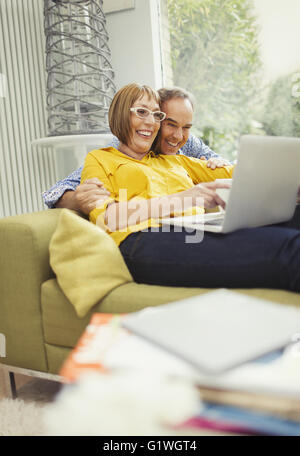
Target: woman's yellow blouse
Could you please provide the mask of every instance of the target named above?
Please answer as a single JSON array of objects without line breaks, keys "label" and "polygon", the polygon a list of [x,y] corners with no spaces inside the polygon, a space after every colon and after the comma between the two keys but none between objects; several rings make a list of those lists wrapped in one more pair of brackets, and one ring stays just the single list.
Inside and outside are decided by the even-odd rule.
[{"label": "woman's yellow blouse", "polygon": [[[81,177],[81,182],[97,177],[111,194],[111,199],[90,212],[89,217],[94,224],[100,215],[104,224],[104,217],[107,206],[111,201],[128,201],[134,199],[147,199],[164,196],[180,192],[188,189],[201,182],[208,182],[220,178],[231,178],[234,166],[228,166],[212,170],[206,166],[206,161],[181,155],[156,155],[151,151],[141,160],[137,160],[126,155],[112,147],[94,150],[87,155]],[[145,221],[121,230],[110,233],[118,246],[131,232],[140,231],[148,227],[155,227],[160,226],[155,219],[149,219]],[[204,209],[200,207],[194,207],[175,215],[187,215],[203,213]]]}]

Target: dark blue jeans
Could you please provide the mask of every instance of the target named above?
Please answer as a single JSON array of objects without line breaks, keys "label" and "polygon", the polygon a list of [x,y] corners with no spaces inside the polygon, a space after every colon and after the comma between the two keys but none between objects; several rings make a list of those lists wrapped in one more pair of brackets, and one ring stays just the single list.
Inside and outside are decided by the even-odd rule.
[{"label": "dark blue jeans", "polygon": [[130,234],[120,245],[120,250],[129,269],[136,282],[150,284],[193,287],[260,288],[273,288],[300,291],[300,230],[300,224],[289,222],[293,228],[282,225],[278,225],[238,230],[228,234],[221,234],[205,233],[202,242],[196,243],[186,243],[186,236],[192,236],[190,231],[175,232],[173,228],[168,232],[163,232],[161,228],[157,232],[145,231]]}]

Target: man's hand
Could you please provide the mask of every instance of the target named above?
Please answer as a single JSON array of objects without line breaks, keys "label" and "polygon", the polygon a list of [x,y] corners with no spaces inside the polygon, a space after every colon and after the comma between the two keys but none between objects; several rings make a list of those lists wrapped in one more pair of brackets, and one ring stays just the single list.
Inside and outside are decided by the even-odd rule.
[{"label": "man's hand", "polygon": [[[219,157],[214,157],[207,160],[207,167],[213,169],[219,168],[230,165],[232,164],[227,160],[223,158]],[[202,160],[206,160],[207,159],[203,156],[199,158]]]},{"label": "man's hand", "polygon": [[62,196],[56,205],[57,208],[65,208],[75,210],[87,215],[95,208],[103,204],[106,199],[110,196],[110,192],[107,191],[103,184],[98,178],[93,178],[85,181],[77,187],[75,191],[66,191]]}]

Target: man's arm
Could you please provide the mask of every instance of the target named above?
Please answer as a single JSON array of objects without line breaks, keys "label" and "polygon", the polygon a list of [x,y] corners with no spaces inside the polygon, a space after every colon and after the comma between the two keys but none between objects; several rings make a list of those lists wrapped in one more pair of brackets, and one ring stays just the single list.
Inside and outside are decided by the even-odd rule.
[{"label": "man's arm", "polygon": [[85,181],[81,184],[73,191],[67,190],[58,201],[55,206],[57,208],[65,208],[77,211],[87,215],[97,206],[101,206],[105,200],[109,197],[110,193],[105,188],[102,183],[97,178],[93,178]]},{"label": "man's arm", "polygon": [[[65,208],[79,211],[87,215],[91,210],[92,205],[96,203],[100,199],[107,196],[107,192],[100,181],[94,182],[88,181],[80,185],[81,179],[81,175],[83,167],[81,167],[64,179],[58,182],[47,191],[43,192],[42,196],[45,204],[50,208]],[[107,146],[118,148],[119,144],[119,140],[113,135],[111,143]]]},{"label": "man's arm", "polygon": [[214,157],[215,158],[221,158],[220,156],[213,151],[206,145],[204,144],[203,140],[197,137],[192,134],[190,134],[189,138],[185,144],[180,150],[181,153],[187,156],[196,158],[201,159],[199,158],[203,157],[207,160]]},{"label": "man's arm", "polygon": [[87,215],[93,209],[98,205],[101,205],[103,202],[110,194],[104,187],[102,183],[97,179],[91,179],[86,181],[81,184],[80,183],[82,168],[81,167],[63,180],[58,182],[51,188],[43,193],[43,198],[46,205],[50,208],[65,208],[77,211]]},{"label": "man's arm", "polygon": [[42,195],[44,202],[49,208],[55,208],[58,202],[64,194],[66,192],[74,191],[80,183],[81,178],[82,166],[80,168],[73,172],[69,176],[53,185],[49,190],[45,191]]}]

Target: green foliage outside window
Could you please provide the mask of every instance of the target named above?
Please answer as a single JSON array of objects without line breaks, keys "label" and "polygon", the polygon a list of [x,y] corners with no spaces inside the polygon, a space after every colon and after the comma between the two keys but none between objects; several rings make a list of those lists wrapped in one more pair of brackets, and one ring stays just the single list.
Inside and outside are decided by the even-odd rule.
[{"label": "green foliage outside window", "polygon": [[258,32],[252,10],[253,2],[249,0],[168,0],[170,31],[174,84],[190,90],[195,96],[197,101],[193,131],[197,135],[201,136],[215,151],[231,159],[235,157],[236,141],[241,133],[257,133],[254,114],[254,109],[261,94],[261,63],[259,55],[259,47],[257,38]]},{"label": "green foliage outside window", "polygon": [[253,11],[253,0],[167,0],[168,3],[174,84],[186,88],[196,96],[196,108],[193,132],[204,140],[213,150],[230,159],[235,159],[238,138],[242,134],[263,134],[282,136],[300,136],[300,71],[279,78],[265,87],[262,78],[262,65],[258,40],[258,29]]},{"label": "green foliage outside window", "polygon": [[300,136],[300,71],[289,75],[278,78],[271,86],[268,90],[266,100],[260,115],[260,120],[263,126],[265,133],[269,135],[284,136]]}]

